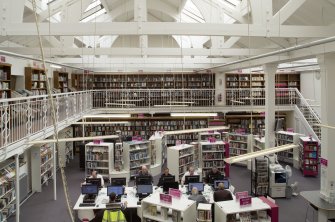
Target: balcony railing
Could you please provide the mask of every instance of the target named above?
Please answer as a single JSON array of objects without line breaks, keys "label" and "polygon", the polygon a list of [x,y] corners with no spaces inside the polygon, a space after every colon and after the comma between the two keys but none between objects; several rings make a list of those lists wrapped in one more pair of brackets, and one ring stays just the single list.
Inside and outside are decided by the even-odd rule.
[{"label": "balcony railing", "polygon": [[[160,90],[152,89],[135,89],[133,90],[99,90],[83,91],[70,93],[54,94],[53,98],[55,106],[57,122],[61,122],[70,118],[82,115],[89,112],[93,109],[105,108],[110,109],[114,112],[122,111],[126,108],[143,108],[148,112],[152,109],[162,109],[174,107],[179,107],[185,111],[192,111],[192,108],[203,107],[208,111],[207,107],[228,107],[232,108],[246,106],[265,106],[265,89],[232,89],[220,92],[214,90],[202,89],[164,89]],[[52,125],[51,114],[51,108],[47,96],[35,96],[31,97],[17,98],[0,100],[0,148],[8,146],[20,140],[25,139],[34,134],[41,132]],[[290,106],[294,105],[300,101],[300,95],[293,89],[276,89],[276,105]]]}]

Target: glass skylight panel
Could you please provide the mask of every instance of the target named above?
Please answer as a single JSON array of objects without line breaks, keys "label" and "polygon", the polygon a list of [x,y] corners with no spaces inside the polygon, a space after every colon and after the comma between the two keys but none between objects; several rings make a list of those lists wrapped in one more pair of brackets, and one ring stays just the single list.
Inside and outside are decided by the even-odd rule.
[{"label": "glass skylight panel", "polygon": [[93,20],[101,15],[105,14],[106,12],[105,8],[101,9],[99,11],[95,12],[88,16],[82,19],[80,22],[88,22]]},{"label": "glass skylight panel", "polygon": [[100,0],[93,0],[93,2],[89,5],[85,11],[86,12],[100,5],[101,5],[101,4]]},{"label": "glass skylight panel", "polygon": [[193,3],[192,1],[188,0],[186,4],[185,5],[184,9],[182,11],[181,16],[181,20],[182,22],[197,23],[204,23],[205,21],[202,15],[198,9]]}]

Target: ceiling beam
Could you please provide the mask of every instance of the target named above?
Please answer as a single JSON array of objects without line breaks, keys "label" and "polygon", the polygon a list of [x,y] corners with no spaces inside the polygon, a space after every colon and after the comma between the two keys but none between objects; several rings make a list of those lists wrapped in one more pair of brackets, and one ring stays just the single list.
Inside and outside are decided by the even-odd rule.
[{"label": "ceiling beam", "polygon": [[274,22],[278,24],[282,24],[290,18],[306,1],[307,0],[291,0],[285,4],[273,17],[273,22]]},{"label": "ceiling beam", "polygon": [[[100,48],[58,48],[45,48],[44,49],[46,56],[65,56],[98,55],[125,56],[141,56],[143,52],[141,48]],[[183,56],[249,56],[267,53],[278,49],[258,49],[236,48],[213,48],[209,49],[201,48],[185,48],[181,51]],[[151,56],[181,56],[181,52],[180,48],[145,48],[145,54]],[[13,52],[20,54],[27,55],[40,55],[40,48],[12,47],[0,47],[1,50]]]},{"label": "ceiling beam", "polygon": [[[186,23],[164,22],[148,22],[144,23],[132,22],[103,22],[99,23],[40,23],[40,34],[43,36],[55,35],[68,36],[80,36],[103,35],[194,35],[205,36],[209,35],[214,36],[240,36],[269,37],[310,38],[327,37],[335,35],[335,25],[327,26],[307,26],[281,25],[276,28],[268,30],[262,24],[232,24]],[[1,33],[2,35],[17,36],[36,36],[37,34],[34,23],[8,23]]]}]

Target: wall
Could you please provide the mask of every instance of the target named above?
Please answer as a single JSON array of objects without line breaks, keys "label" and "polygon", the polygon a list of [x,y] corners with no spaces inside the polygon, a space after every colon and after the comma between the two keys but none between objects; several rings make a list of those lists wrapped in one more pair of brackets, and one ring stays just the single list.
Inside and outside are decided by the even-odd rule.
[{"label": "wall", "polygon": [[321,118],[321,112],[320,108],[321,102],[321,80],[316,78],[320,72],[319,70],[314,70],[316,71],[307,71],[301,72],[300,79],[301,83],[301,92],[304,98],[309,100],[306,101],[310,103],[308,104],[315,105],[312,107],[316,112]]}]

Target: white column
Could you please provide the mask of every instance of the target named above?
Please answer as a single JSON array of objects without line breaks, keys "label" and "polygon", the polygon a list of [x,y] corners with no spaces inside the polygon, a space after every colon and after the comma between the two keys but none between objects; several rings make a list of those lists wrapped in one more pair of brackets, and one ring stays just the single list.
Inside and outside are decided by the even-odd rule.
[{"label": "white column", "polygon": [[272,64],[267,64],[263,65],[264,74],[265,78],[265,148],[275,147],[275,130],[274,132],[275,124],[275,75],[277,68],[277,64],[270,63]]},{"label": "white column", "polygon": [[[138,28],[139,34],[142,33],[142,26],[141,28],[142,22],[147,22],[147,0],[134,0],[134,21],[140,22],[139,23]],[[139,35],[139,46],[141,49],[141,53],[142,57],[146,58],[147,57],[147,53],[146,51],[148,47],[148,36],[146,35]]]},{"label": "white column", "polygon": [[[318,56],[318,62],[320,67],[321,77],[321,112],[322,124],[331,126],[335,126],[335,98],[334,100],[335,88],[334,86],[335,82],[335,74],[334,76],[335,68],[335,53],[331,53]],[[333,170],[335,167],[335,151],[334,146],[335,142],[334,129],[322,128],[321,133],[322,140],[321,141],[321,158],[326,159],[328,162],[327,166],[321,164],[321,189],[320,194],[322,198],[331,203],[331,197],[335,202],[335,174]],[[319,222],[326,215],[322,215],[322,211],[319,210]]]},{"label": "white column", "polygon": [[16,169],[15,172],[16,180],[15,185],[16,203],[16,214],[15,219],[16,217],[16,222],[19,222],[20,220],[20,183],[19,185],[20,177],[20,170],[19,159],[19,155],[16,155],[15,158],[15,165]]},{"label": "white column", "polygon": [[57,177],[56,179],[57,167],[56,169],[57,157],[58,153],[56,153],[56,146],[54,142],[53,144],[53,157],[54,155],[53,162],[53,166],[54,164],[53,171],[53,182],[54,196],[54,200],[57,200],[57,185],[56,187],[57,179],[56,181]]}]

